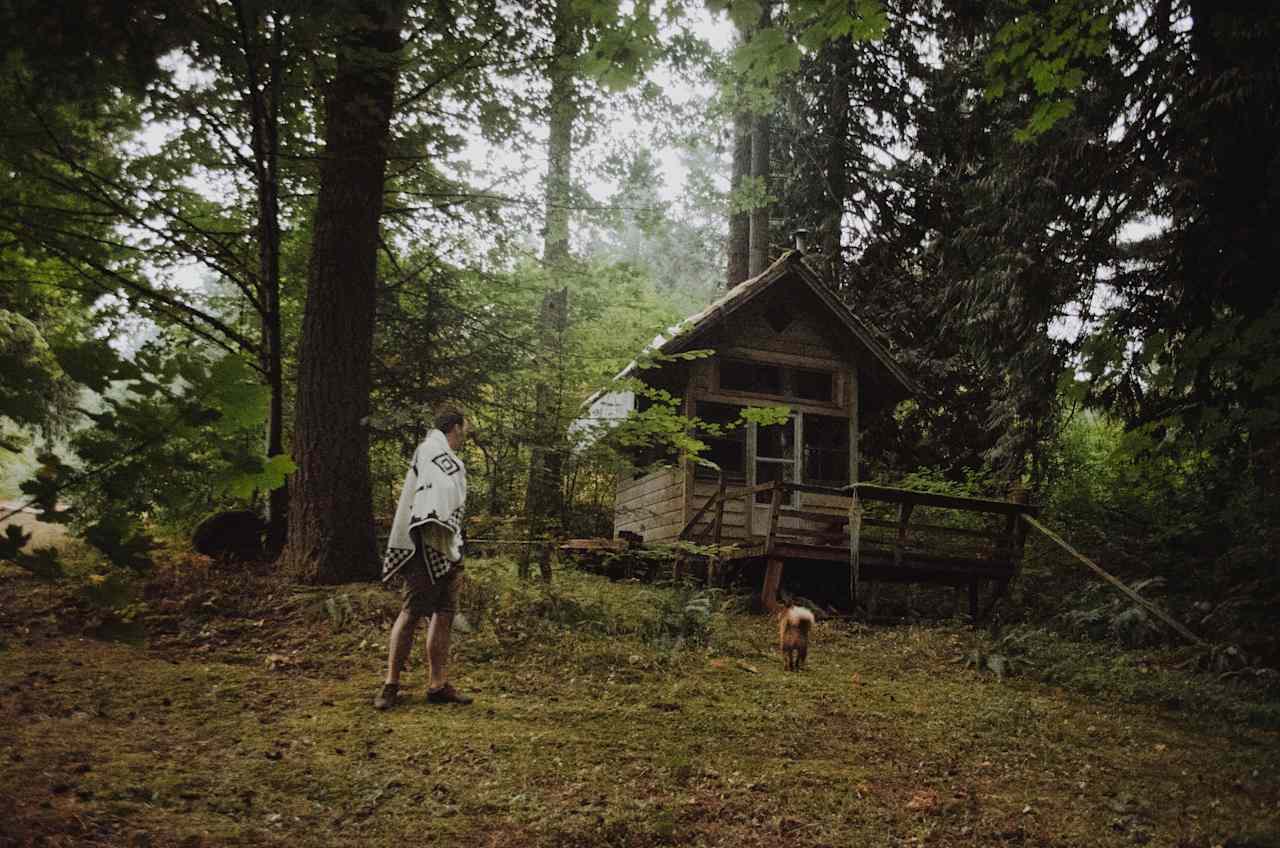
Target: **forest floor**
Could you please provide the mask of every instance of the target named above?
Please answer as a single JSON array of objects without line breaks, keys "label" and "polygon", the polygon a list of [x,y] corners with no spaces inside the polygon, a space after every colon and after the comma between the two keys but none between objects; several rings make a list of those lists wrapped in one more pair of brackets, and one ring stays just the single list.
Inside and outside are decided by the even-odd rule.
[{"label": "forest floor", "polygon": [[[303,589],[263,575],[231,575],[188,568],[153,577],[125,641],[102,639],[102,619],[62,589],[0,566],[0,846],[409,845],[542,846],[1240,846],[1280,845],[1280,726],[1267,704],[1232,711],[1152,704],[1126,686],[1087,692],[1025,676],[999,678],[965,666],[986,635],[959,624],[883,627],[820,621],[805,673],[784,673],[770,622],[714,597],[562,570],[552,588],[515,581],[509,561],[474,561],[464,603],[471,631],[456,634],[451,677],[476,699],[470,707],[429,705],[423,698],[424,672],[417,663],[404,678],[409,696],[391,712],[372,710],[397,596],[372,585]],[[1146,656],[1096,655],[1106,668],[1096,679],[1160,674],[1164,688],[1202,685]]]}]

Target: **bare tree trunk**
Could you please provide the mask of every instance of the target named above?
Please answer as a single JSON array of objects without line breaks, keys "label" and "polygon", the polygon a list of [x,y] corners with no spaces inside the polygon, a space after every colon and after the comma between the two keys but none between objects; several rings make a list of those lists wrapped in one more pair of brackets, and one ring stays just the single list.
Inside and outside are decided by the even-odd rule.
[{"label": "bare tree trunk", "polygon": [[[554,529],[562,510],[561,485],[564,456],[561,440],[560,405],[556,388],[545,380],[536,385],[536,408],[528,482],[526,492],[526,511],[531,539],[540,539]],[[567,328],[568,288],[548,292],[544,299],[539,322],[543,353],[559,362],[558,350],[562,347],[564,333]],[[542,544],[540,552],[540,573],[544,580],[551,580],[550,547]],[[529,576],[532,551],[531,546],[526,552],[521,564],[521,576]]]},{"label": "bare tree trunk", "polygon": [[326,98],[325,147],[319,166],[320,183],[308,276],[308,292],[301,339],[295,443],[296,472],[286,546],[280,562],[288,572],[304,582],[326,584],[374,577],[376,566],[366,421],[370,411],[371,365],[378,241],[393,104],[397,78],[403,5],[399,0],[362,0],[349,18],[350,29],[340,34],[335,73]]},{"label": "bare tree trunk", "polygon": [[[749,278],[750,214],[746,209],[730,212],[727,258],[726,288],[730,289]],[[740,109],[734,116],[734,139],[731,189],[735,192],[740,190],[744,182],[751,174],[751,121],[749,113]]]},{"label": "bare tree trunk", "polygon": [[[770,231],[770,206],[766,201],[751,210],[750,215],[749,276],[754,277],[761,273],[768,267],[769,261]],[[752,123],[752,145],[751,174],[754,180],[767,188],[770,175],[769,163],[770,129],[769,115],[762,114],[754,116]]]},{"label": "bare tree trunk", "polygon": [[[252,122],[252,142],[258,213],[257,223],[259,262],[257,286],[259,291],[262,330],[261,365],[267,379],[270,395],[266,437],[266,456],[270,458],[284,453],[283,437],[284,391],[282,362],[283,348],[280,301],[279,156],[279,111],[282,64],[284,60],[282,23],[273,16],[271,50],[263,59],[255,41],[262,22],[256,15],[251,19],[243,1],[237,0],[235,7],[247,72],[247,98]],[[265,552],[272,557],[280,555],[287,537],[289,492],[287,482],[268,493]]]}]

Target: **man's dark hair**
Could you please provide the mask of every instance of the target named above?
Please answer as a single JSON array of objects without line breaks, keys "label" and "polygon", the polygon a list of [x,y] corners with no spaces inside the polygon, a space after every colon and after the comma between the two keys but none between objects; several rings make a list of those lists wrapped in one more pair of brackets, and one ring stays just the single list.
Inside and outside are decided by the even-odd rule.
[{"label": "man's dark hair", "polygon": [[465,415],[459,408],[451,404],[444,404],[437,408],[434,418],[434,427],[443,433],[447,434],[456,426],[464,421]]}]

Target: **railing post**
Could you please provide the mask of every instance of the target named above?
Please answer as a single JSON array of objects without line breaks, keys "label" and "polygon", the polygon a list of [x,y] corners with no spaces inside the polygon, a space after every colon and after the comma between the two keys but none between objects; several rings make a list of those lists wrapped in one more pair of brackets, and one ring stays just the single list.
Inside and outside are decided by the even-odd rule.
[{"label": "railing post", "polygon": [[908,538],[908,525],[915,505],[906,501],[899,505],[899,513],[897,535],[893,552],[893,559],[895,572],[901,567],[904,548]]},{"label": "railing post", "polygon": [[717,495],[717,502],[716,515],[714,525],[714,544],[719,546],[722,540],[723,520],[725,503],[726,485],[721,471]]},{"label": "railing post", "polygon": [[860,535],[862,519],[862,511],[856,487],[851,487],[851,499],[849,513],[850,579],[851,612],[856,615],[860,580]]}]

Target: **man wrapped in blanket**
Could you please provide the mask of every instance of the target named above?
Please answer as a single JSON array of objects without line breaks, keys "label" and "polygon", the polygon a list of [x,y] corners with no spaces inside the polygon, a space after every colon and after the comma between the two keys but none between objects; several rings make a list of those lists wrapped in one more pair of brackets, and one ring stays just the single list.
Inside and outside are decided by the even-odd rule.
[{"label": "man wrapped in blanket", "polygon": [[383,563],[383,582],[400,575],[404,582],[404,602],[391,631],[386,679],[373,705],[382,711],[395,705],[399,695],[399,676],[410,653],[417,625],[424,619],[429,620],[426,652],[429,668],[429,681],[426,699],[429,703],[468,704],[473,701],[448,683],[447,667],[450,636],[463,576],[462,525],[466,496],[466,470],[455,452],[463,445],[467,425],[462,411],[446,405],[436,413],[433,428],[415,451],[400,497]]}]

